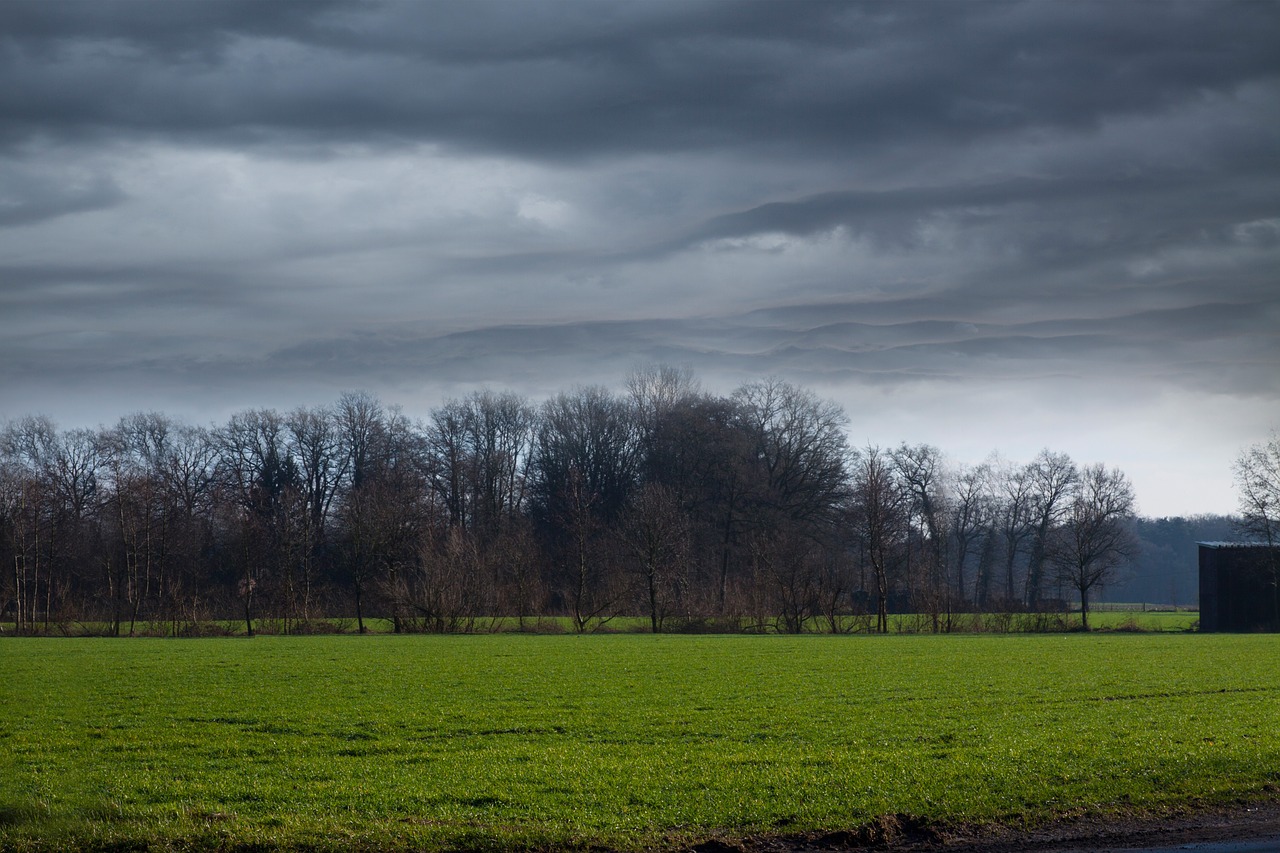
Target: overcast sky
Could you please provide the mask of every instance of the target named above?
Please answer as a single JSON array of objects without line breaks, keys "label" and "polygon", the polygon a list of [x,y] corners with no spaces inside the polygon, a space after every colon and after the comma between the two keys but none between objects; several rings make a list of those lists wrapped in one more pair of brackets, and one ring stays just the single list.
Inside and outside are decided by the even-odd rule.
[{"label": "overcast sky", "polygon": [[45,412],[67,427],[106,424],[143,409],[205,424],[247,407],[329,404],[344,390],[366,389],[420,417],[444,399],[483,387],[521,391],[536,399],[581,383],[615,384],[642,362],[690,366],[714,392],[773,374],[805,385],[845,406],[854,445],[932,442],[958,462],[980,462],[992,449],[1021,462],[1045,446],[1127,471],[1146,515],[1233,511],[1230,460],[1280,421],[1280,2],[606,2],[2,2],[0,33],[0,419]]}]

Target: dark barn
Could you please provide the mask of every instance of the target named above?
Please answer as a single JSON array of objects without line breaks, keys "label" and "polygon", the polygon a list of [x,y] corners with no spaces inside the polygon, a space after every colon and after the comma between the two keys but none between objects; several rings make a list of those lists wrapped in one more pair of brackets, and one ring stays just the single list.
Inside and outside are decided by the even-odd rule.
[{"label": "dark barn", "polygon": [[1280,591],[1277,587],[1277,573],[1280,568],[1280,548],[1257,543],[1219,542],[1202,542],[1199,549],[1200,630],[1208,632],[1280,631]]}]

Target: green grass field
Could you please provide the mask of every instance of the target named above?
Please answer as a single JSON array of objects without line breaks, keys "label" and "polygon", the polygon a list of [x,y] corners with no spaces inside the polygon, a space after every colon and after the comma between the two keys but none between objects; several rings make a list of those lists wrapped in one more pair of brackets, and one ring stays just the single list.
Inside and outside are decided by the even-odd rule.
[{"label": "green grass field", "polygon": [[[1189,631],[1199,624],[1199,611],[1096,611],[1089,614],[1090,627],[1094,630],[1114,630],[1118,628],[1151,631]],[[1077,619],[1079,614],[1073,614]]]},{"label": "green grass field", "polygon": [[14,639],[0,642],[0,849],[502,849],[536,847],[672,847],[711,836],[857,827],[885,814],[907,813],[936,821],[1034,821],[1071,813],[1160,808],[1275,792],[1280,772],[1280,635],[1067,634],[1063,635],[720,637],[658,636],[343,636],[197,640]]},{"label": "green grass field", "polygon": [[[945,627],[946,616],[939,616],[942,633],[1048,633],[1081,630],[1080,612],[1058,613],[992,613],[959,613],[952,615],[950,630]],[[1199,613],[1193,610],[1142,610],[1136,604],[1129,609],[1091,611],[1090,630],[1135,632],[1190,631],[1198,627]],[[572,618],[551,616],[519,620],[514,617],[481,618],[456,633],[531,633],[556,634],[576,632]],[[202,623],[140,622],[134,625],[137,637],[189,637],[194,632],[196,636],[246,636],[245,625],[241,620],[219,620]],[[357,622],[351,617],[310,622],[300,631],[275,619],[255,619],[255,632],[262,634],[357,634]],[[44,635],[80,637],[109,636],[112,625],[101,622],[77,622],[35,627]],[[651,633],[649,617],[620,616],[590,624],[587,633]],[[932,617],[927,614],[889,614],[888,627],[891,634],[936,633]],[[838,633],[872,633],[873,616],[844,617]],[[740,621],[728,633],[780,633],[776,619],[759,624]],[[394,634],[393,621],[377,617],[363,620],[368,634]],[[828,620],[813,618],[807,624],[806,633],[832,633]],[[0,637],[15,635],[14,624],[0,622]],[[683,633],[678,621],[667,626],[670,633]],[[714,626],[702,623],[694,633],[701,633]],[[121,626],[121,634],[128,634],[128,625]]]}]

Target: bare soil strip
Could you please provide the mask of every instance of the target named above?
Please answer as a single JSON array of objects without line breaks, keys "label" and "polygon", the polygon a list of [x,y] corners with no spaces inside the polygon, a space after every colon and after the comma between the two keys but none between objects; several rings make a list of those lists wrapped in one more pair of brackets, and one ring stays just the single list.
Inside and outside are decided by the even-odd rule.
[{"label": "bare soil strip", "polygon": [[756,837],[734,842],[714,840],[696,846],[693,853],[840,853],[844,851],[885,850],[907,853],[1022,853],[1162,853],[1197,844],[1196,853],[1260,853],[1280,850],[1280,795],[1273,798],[1207,807],[1192,807],[1162,815],[1141,814],[1077,817],[1026,828],[1002,825],[937,825],[906,815],[888,815],[855,830],[808,836]]}]

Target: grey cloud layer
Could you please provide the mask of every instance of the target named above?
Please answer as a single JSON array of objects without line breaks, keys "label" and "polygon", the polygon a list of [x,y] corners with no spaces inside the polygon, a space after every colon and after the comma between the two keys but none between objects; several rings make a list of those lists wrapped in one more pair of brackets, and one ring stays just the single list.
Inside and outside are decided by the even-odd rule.
[{"label": "grey cloud layer", "polygon": [[1112,116],[1162,111],[1183,100],[1233,93],[1244,84],[1274,78],[1277,13],[1271,3],[799,3],[381,3],[5,3],[4,89],[0,101],[11,143],[51,133],[286,134],[309,141],[428,140],[552,159],[617,152],[751,147],[792,154],[800,144],[833,157],[884,144],[953,144],[1026,128],[1087,129]]},{"label": "grey cloud layer", "polygon": [[[855,394],[943,382],[993,401],[1034,386],[1053,407],[1055,382],[1168,396],[1181,419],[1203,419],[1197,395],[1227,395],[1252,422],[1280,410],[1280,2],[523,2],[12,2],[0,2],[0,399],[0,418],[47,406],[73,412],[92,423],[179,392],[288,406],[349,387],[447,389],[487,383],[531,391],[615,377],[638,361],[677,361],[729,382],[774,372]],[[1064,402],[1052,415],[1067,424],[1075,411]]]}]

